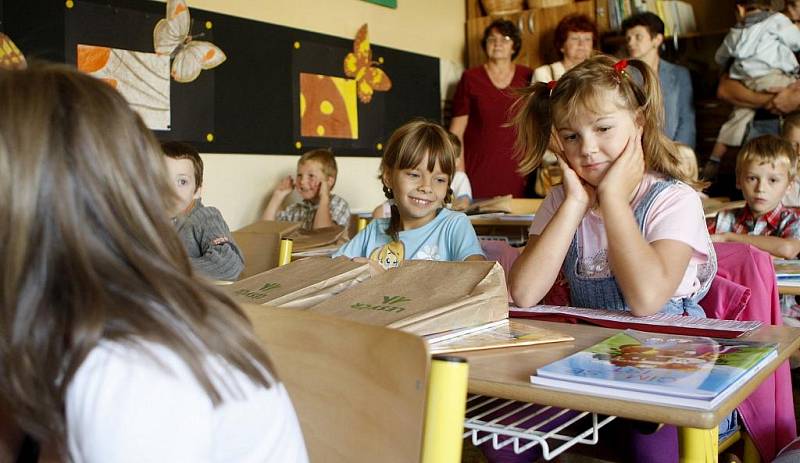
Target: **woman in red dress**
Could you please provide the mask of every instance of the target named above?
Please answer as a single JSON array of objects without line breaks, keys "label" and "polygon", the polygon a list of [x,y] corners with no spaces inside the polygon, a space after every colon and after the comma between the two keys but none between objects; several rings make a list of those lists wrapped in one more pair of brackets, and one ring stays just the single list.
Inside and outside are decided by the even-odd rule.
[{"label": "woman in red dress", "polygon": [[531,82],[532,70],[525,66],[512,63],[519,53],[522,44],[519,31],[512,22],[505,20],[496,20],[489,25],[484,32],[482,44],[488,60],[485,64],[466,70],[462,76],[453,99],[453,117],[449,130],[461,139],[464,150],[465,169],[471,184],[474,198],[484,198],[508,194],[518,197],[524,196],[526,178],[517,173],[518,163],[513,157],[514,129],[507,126],[511,116],[510,109],[516,97],[512,89],[526,86]]}]

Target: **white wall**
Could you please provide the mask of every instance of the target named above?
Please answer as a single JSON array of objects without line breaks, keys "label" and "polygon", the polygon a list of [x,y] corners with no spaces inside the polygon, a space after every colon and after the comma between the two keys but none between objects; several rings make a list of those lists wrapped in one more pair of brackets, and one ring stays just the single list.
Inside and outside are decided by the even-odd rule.
[{"label": "white wall", "polygon": [[[188,0],[189,8],[196,8],[352,39],[362,23],[368,23],[371,42],[379,45],[445,59],[443,66],[449,71],[442,78],[455,79],[463,59],[465,43],[465,0],[398,0],[398,9],[391,9],[360,0]],[[205,174],[203,197],[205,204],[219,207],[232,229],[237,229],[258,219],[273,185],[282,177],[295,171],[297,156],[268,154],[262,155],[204,154]],[[346,157],[337,152],[339,175],[334,192],[346,199],[354,211],[370,210],[384,199],[377,177],[379,158]]]}]

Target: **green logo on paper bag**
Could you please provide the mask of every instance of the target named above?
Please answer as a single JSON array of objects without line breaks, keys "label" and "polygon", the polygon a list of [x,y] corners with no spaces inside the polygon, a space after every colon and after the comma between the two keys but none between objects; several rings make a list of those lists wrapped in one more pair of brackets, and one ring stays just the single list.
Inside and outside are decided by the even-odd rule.
[{"label": "green logo on paper bag", "polygon": [[406,309],[400,305],[411,301],[411,299],[401,296],[383,296],[383,302],[379,304],[371,304],[358,302],[352,305],[351,308],[361,310],[369,310],[393,312],[400,313]]},{"label": "green logo on paper bag", "polygon": [[256,290],[242,289],[235,292],[235,294],[252,299],[257,300],[265,298],[267,295],[266,293],[274,289],[282,287],[279,283],[270,283],[268,282],[260,288]]}]

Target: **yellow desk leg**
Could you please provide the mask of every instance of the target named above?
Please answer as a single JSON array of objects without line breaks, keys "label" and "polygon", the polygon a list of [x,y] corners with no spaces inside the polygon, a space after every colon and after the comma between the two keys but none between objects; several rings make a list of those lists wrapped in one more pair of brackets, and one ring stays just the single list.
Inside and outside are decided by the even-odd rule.
[{"label": "yellow desk leg", "polygon": [[743,463],[761,463],[760,455],[752,439],[749,434],[744,433],[744,446]]},{"label": "yellow desk leg", "polygon": [[433,357],[428,385],[428,393],[423,436],[422,463],[459,463],[461,459],[468,378],[468,365],[465,358],[441,355]]},{"label": "yellow desk leg", "polygon": [[278,265],[281,266],[285,265],[291,262],[291,258],[293,243],[291,239],[285,238],[281,239],[279,253]]},{"label": "yellow desk leg", "polygon": [[678,430],[680,463],[714,463],[718,461],[718,428],[706,429],[679,427]]}]

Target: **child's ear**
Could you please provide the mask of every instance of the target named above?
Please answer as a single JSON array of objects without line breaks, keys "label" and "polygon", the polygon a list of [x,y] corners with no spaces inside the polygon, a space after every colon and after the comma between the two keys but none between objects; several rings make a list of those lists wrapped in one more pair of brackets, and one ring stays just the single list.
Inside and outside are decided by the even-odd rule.
[{"label": "child's ear", "polygon": [[198,199],[201,197],[202,191],[202,186],[201,186],[197,188],[193,196],[193,199]]},{"label": "child's ear", "polygon": [[329,176],[327,177],[328,189],[330,190],[332,189],[335,183],[335,179],[333,176]]},{"label": "child's ear", "polygon": [[381,176],[383,184],[388,188],[391,189],[393,188],[391,182],[391,176],[389,172],[388,171],[384,171]]}]

